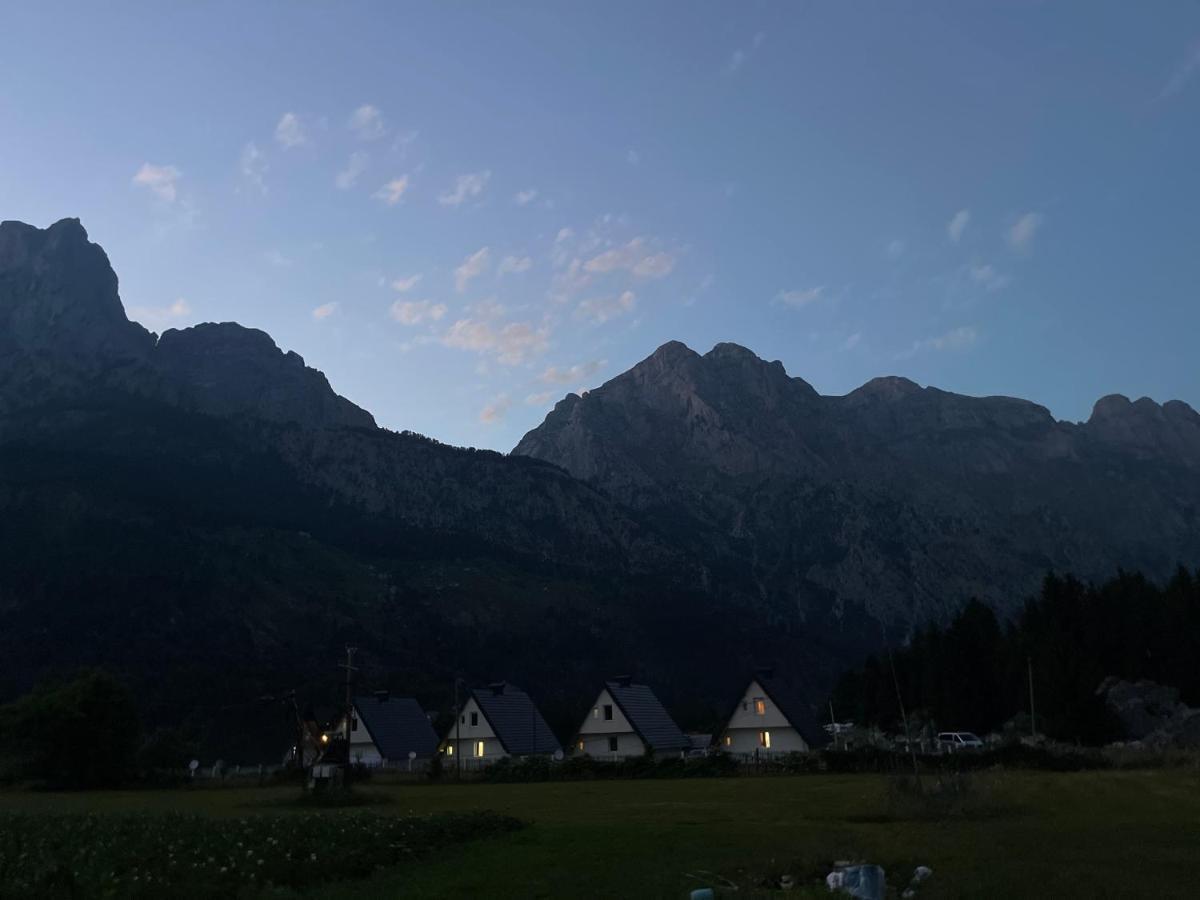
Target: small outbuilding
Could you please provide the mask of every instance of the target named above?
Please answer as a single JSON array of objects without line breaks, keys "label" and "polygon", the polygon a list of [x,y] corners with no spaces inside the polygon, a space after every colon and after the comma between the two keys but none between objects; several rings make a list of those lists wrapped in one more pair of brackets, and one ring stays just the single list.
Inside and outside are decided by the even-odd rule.
[{"label": "small outbuilding", "polygon": [[[415,699],[406,697],[392,697],[382,691],[372,696],[358,696],[354,700],[350,726],[349,763],[368,766],[407,765],[411,761],[427,761],[437,752],[438,738],[427,715]],[[343,734],[344,722],[334,730],[336,735]]]},{"label": "small outbuilding", "polygon": [[795,752],[807,752],[825,745],[830,739],[818,723],[802,692],[780,677],[770,668],[756,669],[748,685],[734,707],[720,736],[718,748],[733,755],[748,757],[758,757]]},{"label": "small outbuilding", "polygon": [[441,748],[448,762],[459,760],[474,768],[507,757],[551,756],[562,751],[559,743],[528,694],[508,682],[496,682],[485,688],[474,689],[460,711],[458,721],[453,724],[442,741]]},{"label": "small outbuilding", "polygon": [[662,755],[687,753],[691,748],[692,742],[673,720],[648,685],[633,684],[629,677],[623,676],[606,682],[590,711],[577,732],[573,753],[601,758],[620,759],[642,755],[648,751]]}]

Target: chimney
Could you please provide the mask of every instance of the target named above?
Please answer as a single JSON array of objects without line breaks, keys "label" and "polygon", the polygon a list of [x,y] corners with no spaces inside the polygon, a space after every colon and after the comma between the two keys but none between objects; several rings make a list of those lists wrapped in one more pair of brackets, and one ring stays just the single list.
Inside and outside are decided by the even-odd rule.
[{"label": "chimney", "polygon": [[632,682],[632,675],[619,675],[612,678],[620,687],[629,687]]},{"label": "chimney", "polygon": [[493,695],[500,696],[505,693],[506,683],[507,682],[501,681],[489,684],[489,688],[492,690]]}]

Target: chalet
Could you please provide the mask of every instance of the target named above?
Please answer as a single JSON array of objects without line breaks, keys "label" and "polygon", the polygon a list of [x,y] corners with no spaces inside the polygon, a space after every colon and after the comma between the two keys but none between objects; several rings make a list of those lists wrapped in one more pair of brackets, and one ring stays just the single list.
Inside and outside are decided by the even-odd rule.
[{"label": "chalet", "polygon": [[[349,762],[368,766],[407,765],[411,761],[427,761],[437,752],[438,738],[426,714],[415,699],[403,697],[391,697],[384,691],[371,696],[359,696],[354,699],[350,727]],[[344,733],[344,719],[334,731],[335,736]]]},{"label": "chalet", "polygon": [[474,766],[485,765],[502,758],[553,755],[561,751],[560,745],[530,697],[514,685],[499,681],[485,688],[473,690],[460,711],[458,721],[451,726],[440,745],[447,762],[457,761]]},{"label": "chalet", "polygon": [[718,746],[720,750],[739,756],[767,756],[792,752],[806,752],[827,744],[829,738],[817,722],[802,694],[777,676],[772,668],[757,669],[729,717],[727,724],[721,733]]},{"label": "chalet", "polygon": [[621,677],[605,683],[592,708],[577,732],[574,754],[619,759],[642,755],[648,751],[658,754],[684,754],[691,749],[691,742],[674,721],[648,686],[631,683],[630,677]]}]

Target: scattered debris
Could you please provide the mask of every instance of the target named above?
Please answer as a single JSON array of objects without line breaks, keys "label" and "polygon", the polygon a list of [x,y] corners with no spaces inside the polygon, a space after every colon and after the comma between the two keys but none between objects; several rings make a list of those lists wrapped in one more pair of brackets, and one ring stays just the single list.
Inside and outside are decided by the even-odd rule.
[{"label": "scattered debris", "polygon": [[917,891],[920,885],[933,874],[930,868],[922,865],[916,868],[907,888],[900,896],[908,900],[917,896]]},{"label": "scattered debris", "polygon": [[869,864],[857,864],[837,868],[826,877],[826,884],[830,891],[836,891],[865,900],[884,900],[886,893],[886,874],[881,866]]}]

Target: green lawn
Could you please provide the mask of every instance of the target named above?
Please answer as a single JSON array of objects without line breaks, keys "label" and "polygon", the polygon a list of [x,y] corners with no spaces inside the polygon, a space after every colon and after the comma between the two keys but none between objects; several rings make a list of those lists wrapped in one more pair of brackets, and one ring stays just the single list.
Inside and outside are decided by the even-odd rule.
[{"label": "green lawn", "polygon": [[[920,897],[1068,897],[1195,896],[1200,880],[1200,773],[1179,770],[1059,774],[1022,772],[986,775],[988,800],[976,814],[944,821],[905,820],[889,813],[886,779],[865,774],[666,781],[616,781],[499,785],[374,785],[362,789],[387,796],[392,802],[373,808],[382,814],[490,808],[531,822],[529,829],[448,850],[443,856],[321,890],[320,895],[339,898],[408,897],[686,897],[689,889],[724,879],[739,885],[736,897],[759,896],[768,880],[786,872],[812,884],[833,859],[859,858],[883,864],[892,878],[924,863],[935,871]],[[214,815],[244,815],[257,809],[279,815],[269,804],[287,794],[279,789],[202,790],[76,794],[0,793],[0,808],[33,811],[187,810]]]}]

